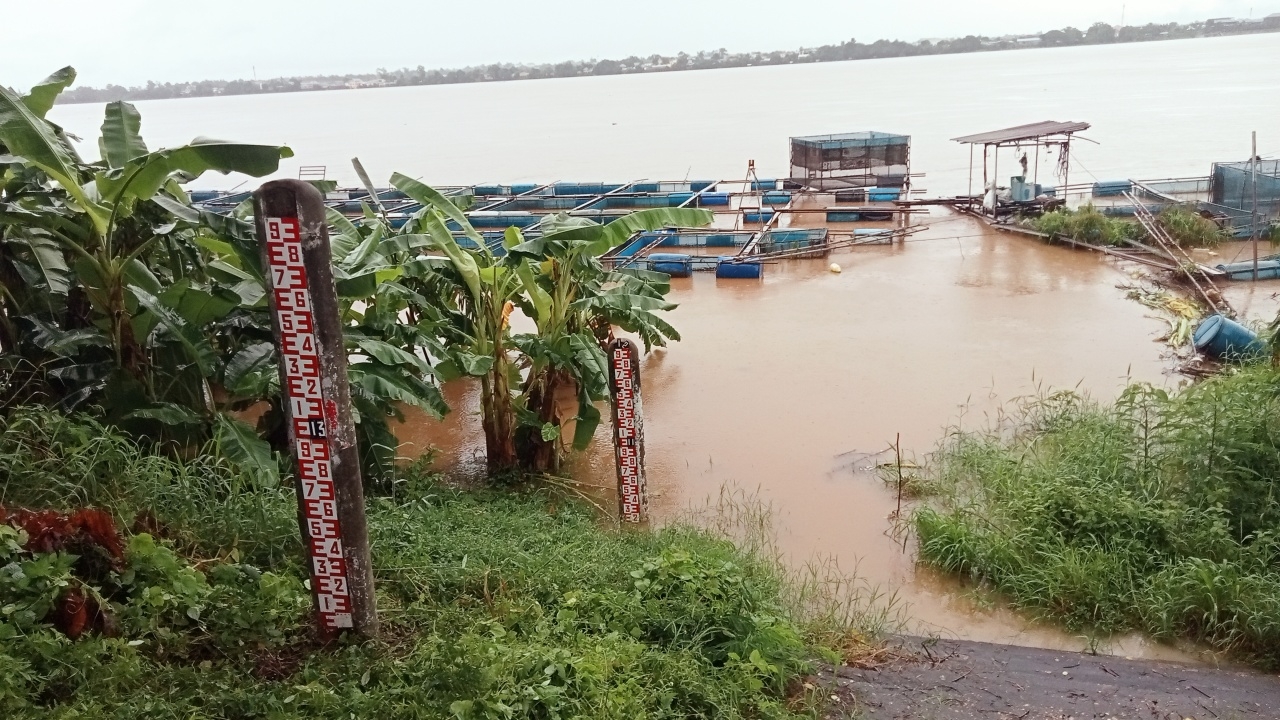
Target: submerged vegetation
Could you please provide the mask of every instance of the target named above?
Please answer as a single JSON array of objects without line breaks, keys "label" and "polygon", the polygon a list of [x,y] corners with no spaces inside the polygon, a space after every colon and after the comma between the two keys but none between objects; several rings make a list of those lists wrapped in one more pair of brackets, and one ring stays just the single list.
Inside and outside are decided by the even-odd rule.
[{"label": "submerged vegetation", "polygon": [[1105,406],[1066,392],[1028,402],[1004,431],[954,433],[935,457],[926,487],[931,500],[913,515],[922,562],[968,577],[1002,594],[1013,604],[1078,630],[1102,633],[1137,630],[1162,638],[1198,640],[1270,667],[1280,666],[1280,397],[1280,373],[1268,366],[1251,366],[1172,393],[1142,384],[1130,387],[1114,405]]},{"label": "submerged vegetation", "polygon": [[62,531],[55,513],[0,522],[0,703],[6,717],[183,718],[193,717],[598,718],[792,718],[814,702],[795,681],[815,654],[855,638],[847,612],[863,606],[831,601],[826,575],[795,585],[771,555],[739,550],[726,541],[682,525],[649,534],[603,531],[587,509],[548,492],[460,492],[416,466],[402,471],[385,494],[370,499],[368,511],[383,632],[377,640],[320,647],[311,635],[292,491],[255,488],[227,463],[204,454],[185,462],[153,454],[87,418],[19,408],[0,426],[0,503],[65,511],[88,505],[102,508],[118,528]]},{"label": "submerged vegetation", "polygon": [[[1027,222],[1031,228],[1052,237],[1062,237],[1090,244],[1118,247],[1134,242],[1149,242],[1147,231],[1134,221],[1108,216],[1090,204],[1075,210],[1054,210]],[[1164,209],[1156,216],[1156,221],[1181,248],[1212,248],[1231,238],[1229,234],[1216,223],[1187,207],[1175,205]]]}]

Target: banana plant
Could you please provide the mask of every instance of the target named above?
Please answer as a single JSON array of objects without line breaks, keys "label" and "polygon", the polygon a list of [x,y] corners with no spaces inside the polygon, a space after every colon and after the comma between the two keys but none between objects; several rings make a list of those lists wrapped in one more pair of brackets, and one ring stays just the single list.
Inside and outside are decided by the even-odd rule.
[{"label": "banana plant", "polygon": [[[608,399],[607,357],[602,349],[616,327],[639,336],[647,350],[679,338],[679,333],[656,313],[677,307],[663,298],[669,290],[669,275],[641,270],[616,271],[603,267],[599,257],[637,232],[669,227],[699,227],[711,223],[712,213],[700,209],[656,208],[631,213],[603,226],[590,220],[560,215],[542,223],[543,235],[526,241],[518,228],[509,228],[507,262],[521,283],[520,307],[536,323],[537,333],[516,335],[514,341],[528,359],[528,373],[521,389],[520,407],[526,411],[517,434],[517,449],[523,467],[540,472],[557,470],[562,459],[560,429],[572,418],[574,425],[573,448],[584,449],[602,420],[595,403]],[[576,397],[577,409],[573,418],[563,417],[561,400]]]},{"label": "banana plant", "polygon": [[292,155],[288,148],[200,139],[178,148],[149,151],[140,134],[141,118],[130,103],[107,104],[99,144],[102,160],[88,164],[79,156],[66,133],[45,117],[59,93],[75,79],[74,69],[63,68],[23,96],[0,86],[0,317],[0,339],[8,361],[18,358],[39,369],[65,407],[99,405],[110,420],[148,436],[182,442],[211,436],[240,464],[257,466],[273,478],[274,460],[249,427],[221,412],[218,381],[247,368],[234,342],[206,330],[219,323],[232,322],[246,300],[235,288],[224,286],[209,274],[200,242],[217,237],[218,227],[190,209],[182,184],[210,170],[260,176],[276,171],[280,159]]},{"label": "banana plant", "polygon": [[[565,419],[557,416],[556,401],[564,392],[577,399],[574,447],[584,448],[601,420],[595,403],[607,398],[606,360],[601,346],[615,325],[641,336],[647,347],[678,338],[678,332],[654,313],[675,307],[661,298],[668,290],[668,276],[639,270],[619,272],[604,269],[598,257],[639,231],[670,227],[695,227],[708,224],[714,216],[703,210],[661,208],[637,212],[603,225],[584,219],[561,216],[544,221],[541,237],[527,240],[518,228],[507,228],[504,239],[505,254],[498,258],[450,199],[414,179],[395,173],[391,184],[425,206],[405,227],[409,233],[423,232],[422,247],[440,252],[431,274],[447,281],[444,304],[454,310],[455,345],[470,363],[462,372],[480,377],[481,409],[490,469],[553,470],[561,460],[559,433]],[[538,333],[511,335],[508,319],[517,306],[535,322]],[[446,223],[459,227],[470,248],[460,245]]]},{"label": "banana plant", "polygon": [[[441,253],[443,258],[417,260],[422,287],[430,287],[453,322],[443,338],[450,357],[439,366],[448,377],[466,375],[478,377],[481,384],[481,414],[489,468],[496,473],[518,466],[515,442],[516,412],[512,390],[519,383],[519,370],[511,356],[509,319],[519,292],[520,281],[511,268],[502,264],[456,204],[429,186],[397,172],[390,179],[392,185],[424,206],[404,225],[404,242]],[[462,248],[447,225],[458,225],[473,248]]]},{"label": "banana plant", "polygon": [[[277,170],[280,159],[293,155],[287,147],[233,143],[199,138],[186,146],[149,152],[140,134],[141,118],[134,106],[126,102],[107,103],[99,146],[103,160],[92,164],[82,162],[62,131],[44,118],[56,95],[74,80],[75,70],[64,67],[24,97],[0,86],[0,143],[24,165],[38,169],[64,193],[69,214],[48,214],[20,221],[24,227],[38,231],[34,237],[55,242],[68,257],[87,305],[83,320],[101,327],[110,343],[116,367],[143,382],[147,358],[134,326],[139,310],[138,296],[128,288],[155,285],[144,256],[173,229],[168,223],[155,224],[156,214],[144,211],[162,193],[167,201],[186,198],[179,184],[211,170],[262,176]],[[46,275],[44,280],[54,294],[69,288],[60,276]]]}]

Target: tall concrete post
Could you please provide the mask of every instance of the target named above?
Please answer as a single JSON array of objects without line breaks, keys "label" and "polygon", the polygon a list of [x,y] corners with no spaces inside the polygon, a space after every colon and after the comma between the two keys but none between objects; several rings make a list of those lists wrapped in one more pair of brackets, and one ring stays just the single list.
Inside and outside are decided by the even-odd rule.
[{"label": "tall concrete post", "polygon": [[614,441],[618,484],[619,519],[622,524],[638,525],[648,521],[648,507],[644,460],[644,448],[639,360],[639,350],[632,341],[624,339],[615,339],[608,346],[610,388],[612,397]]},{"label": "tall concrete post", "polygon": [[270,313],[280,359],[280,383],[291,448],[296,461],[299,522],[308,558],[316,616],[322,636],[332,637],[347,629],[368,637],[377,633],[378,624],[356,436],[352,415],[345,353],[323,199],[316,188],[297,179],[266,182],[254,195],[256,227],[269,285]]}]

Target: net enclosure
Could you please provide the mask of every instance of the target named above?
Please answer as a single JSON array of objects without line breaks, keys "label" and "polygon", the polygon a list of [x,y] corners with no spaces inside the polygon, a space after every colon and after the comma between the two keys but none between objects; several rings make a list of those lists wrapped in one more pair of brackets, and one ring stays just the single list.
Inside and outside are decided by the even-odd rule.
[{"label": "net enclosure", "polygon": [[870,131],[838,134],[792,137],[790,141],[791,180],[796,183],[821,190],[868,187],[892,187],[901,188],[909,184],[910,168],[910,136]]},{"label": "net enclosure", "polygon": [[[1210,188],[1210,198],[1214,204],[1238,210],[1252,212],[1254,208],[1253,164],[1249,161],[1214,164]],[[1259,160],[1257,170],[1257,208],[1260,219],[1273,219],[1280,213],[1280,160]]]}]

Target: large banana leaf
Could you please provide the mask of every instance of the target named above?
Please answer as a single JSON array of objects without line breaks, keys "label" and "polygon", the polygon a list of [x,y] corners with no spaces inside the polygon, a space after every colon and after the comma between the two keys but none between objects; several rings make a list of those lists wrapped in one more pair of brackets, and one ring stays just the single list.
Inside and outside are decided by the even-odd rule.
[{"label": "large banana leaf", "polygon": [[24,104],[38,117],[43,119],[52,107],[58,95],[76,79],[76,72],[73,67],[67,66],[55,72],[36,85],[31,90],[23,99]]},{"label": "large banana leaf", "polygon": [[[540,328],[544,326],[551,314],[552,308],[552,299],[550,294],[537,283],[531,261],[525,258],[512,257],[515,263],[515,271],[531,307],[533,319]],[[505,231],[505,242],[509,248],[516,247],[523,243],[522,233],[518,228],[510,227]]]},{"label": "large banana leaf", "polygon": [[[436,213],[429,208],[424,208],[419,218],[421,224],[433,240],[436,247],[445,253],[465,283],[476,307],[483,306],[483,299],[479,266],[474,256],[460,246]],[[482,240],[479,246],[484,247]],[[468,223],[465,227],[470,227]]]},{"label": "large banana leaf", "polygon": [[248,346],[236,353],[226,364],[223,374],[223,385],[230,392],[237,393],[250,375],[270,368],[275,358],[275,345],[267,342],[260,342]]},{"label": "large banana leaf", "polygon": [[403,349],[377,339],[365,337],[352,337],[351,339],[362,352],[367,354],[383,364],[390,366],[402,365],[411,367],[426,374],[432,374],[432,369],[429,363],[420,357]]},{"label": "large banana leaf", "polygon": [[62,246],[45,233],[35,229],[16,235],[11,242],[25,245],[29,248],[32,258],[39,269],[46,289],[51,296],[66,296],[69,292],[71,277],[70,269],[66,262]]},{"label": "large banana leaf", "polygon": [[157,321],[167,329],[173,337],[179,341],[191,359],[196,362],[203,376],[207,378],[213,376],[218,362],[217,354],[199,329],[190,324],[172,308],[165,305],[154,295],[134,285],[130,285],[128,289],[141,306],[156,316]]},{"label": "large banana leaf", "polygon": [[326,206],[325,210],[327,223],[333,228],[330,238],[331,255],[335,259],[346,257],[361,241],[361,236],[358,229],[347,217],[335,209]]},{"label": "large banana leaf", "polygon": [[237,143],[197,137],[190,145],[156,151],[131,160],[121,167],[97,174],[96,185],[100,196],[113,203],[133,198],[150,199],[163,187],[172,173],[181,172],[191,178],[212,170],[225,173],[240,172],[257,178],[276,172],[281,159],[292,157],[292,151],[289,147]]},{"label": "large banana leaf", "polygon": [[147,154],[148,150],[140,135],[141,118],[136,108],[130,102],[116,101],[106,105],[99,146],[102,157],[111,169],[122,168],[130,161]]},{"label": "large banana leaf", "polygon": [[375,363],[356,363],[349,366],[349,378],[353,394],[358,393],[366,399],[385,405],[387,401],[402,403],[420,408],[435,419],[442,419],[450,410],[438,387],[431,383],[420,379],[396,367],[390,367]]},{"label": "large banana leaf", "polygon": [[429,207],[433,207],[446,217],[460,225],[465,235],[474,242],[484,253],[488,253],[487,246],[483,238],[474,229],[461,209],[451,201],[430,186],[396,172],[391,176],[390,181],[392,185],[403,192],[411,198]]},{"label": "large banana leaf", "polygon": [[597,255],[606,252],[624,241],[636,232],[655,230],[668,227],[694,228],[707,226],[714,220],[714,214],[709,210],[688,208],[652,208],[638,211],[619,218],[604,226],[603,232],[591,249],[592,254]]},{"label": "large banana leaf", "polygon": [[67,146],[58,136],[54,127],[33,111],[24,101],[6,88],[0,85],[0,139],[11,154],[19,156],[42,170],[57,183],[85,210],[99,234],[105,234],[110,214],[108,210],[89,196],[81,186],[81,177],[78,165]]},{"label": "large banana leaf", "polygon": [[214,423],[214,439],[221,455],[242,471],[254,475],[262,488],[272,488],[279,484],[279,468],[275,456],[268,443],[260,438],[252,427],[223,413],[218,413]]}]

